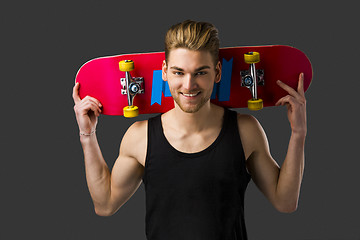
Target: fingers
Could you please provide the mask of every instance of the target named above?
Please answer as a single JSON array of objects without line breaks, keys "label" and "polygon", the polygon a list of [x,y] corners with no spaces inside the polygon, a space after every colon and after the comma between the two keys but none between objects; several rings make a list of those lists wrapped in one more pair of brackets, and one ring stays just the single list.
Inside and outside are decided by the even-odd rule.
[{"label": "fingers", "polygon": [[278,79],[277,83],[280,87],[289,93],[289,94],[294,96],[298,94],[296,91],[297,90],[295,90],[291,87],[279,80]]},{"label": "fingers", "polygon": [[279,80],[277,82],[278,85],[283,89],[289,93],[289,95],[290,95],[296,99],[302,102],[305,102],[304,84],[304,75],[302,72],[299,76],[298,87],[297,86],[297,91],[291,87]]},{"label": "fingers", "polygon": [[102,105],[99,100],[93,97],[87,96],[85,98],[81,99],[79,93],[80,84],[78,81],[73,88],[73,92],[72,96],[75,104],[74,109],[77,114],[84,115],[88,114],[90,110],[91,111],[97,116],[99,116],[102,111]]},{"label": "fingers", "polygon": [[[97,116],[99,116],[102,111],[102,104],[95,98],[88,96],[87,96],[81,100],[80,99],[76,93],[76,88],[74,91],[74,98],[75,104],[74,109],[77,114],[82,115],[87,115],[91,110]],[[74,89],[76,87],[75,85]]]},{"label": "fingers", "polygon": [[93,111],[97,117],[98,116],[99,116],[102,111],[101,108],[102,106],[100,102],[96,99],[92,97],[88,96],[85,97],[85,98],[81,100],[82,101],[78,104],[79,109],[82,114],[87,114],[89,110]]},{"label": "fingers", "polygon": [[301,73],[299,76],[298,89],[297,87],[298,92],[301,96],[305,96],[304,89],[304,73]]},{"label": "fingers", "polygon": [[88,96],[87,96],[83,99],[85,104],[83,105],[87,108],[85,109],[89,109],[92,110],[98,117],[102,111],[101,108],[101,103],[96,99],[92,97]]},{"label": "fingers", "polygon": [[89,116],[93,113],[96,117],[100,116],[101,112],[102,112],[100,108],[94,103],[90,101],[88,101],[81,105],[82,106],[75,105],[74,109],[77,115],[80,116],[84,116],[89,115]]},{"label": "fingers", "polygon": [[292,106],[297,108],[298,107],[302,106],[306,106],[306,101],[305,99],[301,101],[300,101],[296,98],[295,97],[290,95],[287,95],[283,97],[276,102],[275,106],[282,106],[286,105],[287,107]]},{"label": "fingers", "polygon": [[278,102],[274,105],[277,106],[281,106],[279,105],[283,106],[289,104],[293,104],[294,102],[294,98],[292,96],[288,95],[284,97],[283,97],[277,101]]},{"label": "fingers", "polygon": [[76,104],[81,101],[81,99],[79,95],[79,90],[80,84],[78,81],[73,88],[73,92],[72,96],[75,104]]}]

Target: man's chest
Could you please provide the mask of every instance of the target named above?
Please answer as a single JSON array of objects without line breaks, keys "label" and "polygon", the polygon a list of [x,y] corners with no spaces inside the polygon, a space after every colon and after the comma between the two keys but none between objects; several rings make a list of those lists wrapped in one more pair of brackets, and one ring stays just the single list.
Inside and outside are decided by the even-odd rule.
[{"label": "man's chest", "polygon": [[170,145],[180,152],[189,153],[193,153],[200,152],[211,146],[214,141],[216,140],[219,135],[221,129],[210,129],[212,130],[208,130],[201,133],[193,134],[187,134],[181,133],[174,131],[168,130],[163,132],[166,138]]}]

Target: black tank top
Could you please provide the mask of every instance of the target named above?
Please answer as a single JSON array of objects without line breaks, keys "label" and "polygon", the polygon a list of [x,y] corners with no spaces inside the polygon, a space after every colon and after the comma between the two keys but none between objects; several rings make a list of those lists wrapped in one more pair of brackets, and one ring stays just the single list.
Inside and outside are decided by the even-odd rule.
[{"label": "black tank top", "polygon": [[223,124],[220,134],[214,142],[205,150],[195,153],[183,153],[171,146],[164,135],[161,120],[161,115],[148,119],[148,145],[143,182],[145,187],[146,201],[146,235],[148,240],[246,240],[247,236],[244,218],[244,194],[251,177],[246,171],[244,154],[238,129],[236,112],[225,109]]}]

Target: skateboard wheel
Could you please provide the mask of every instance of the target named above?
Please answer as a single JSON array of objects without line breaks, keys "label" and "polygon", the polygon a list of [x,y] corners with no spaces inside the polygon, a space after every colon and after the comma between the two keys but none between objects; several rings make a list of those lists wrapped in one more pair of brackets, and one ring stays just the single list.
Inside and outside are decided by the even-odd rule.
[{"label": "skateboard wheel", "polygon": [[134,62],[131,60],[124,60],[119,62],[119,67],[120,71],[126,72],[134,70]]},{"label": "skateboard wheel", "polygon": [[137,106],[128,106],[123,108],[124,117],[128,118],[137,117],[139,114],[139,110]]},{"label": "skateboard wheel", "polygon": [[263,100],[261,99],[251,99],[249,100],[248,101],[248,109],[251,110],[255,111],[260,110],[263,108]]},{"label": "skateboard wheel", "polygon": [[258,63],[260,60],[260,54],[257,52],[250,52],[245,54],[244,53],[244,57],[245,63],[249,64]]}]

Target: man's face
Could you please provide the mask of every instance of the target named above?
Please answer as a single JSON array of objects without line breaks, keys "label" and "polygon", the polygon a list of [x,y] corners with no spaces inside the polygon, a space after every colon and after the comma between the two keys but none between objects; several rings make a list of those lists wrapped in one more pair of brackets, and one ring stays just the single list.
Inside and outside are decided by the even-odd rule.
[{"label": "man's face", "polygon": [[221,66],[219,61],[215,67],[211,54],[207,51],[194,51],[183,48],[176,48],[178,49],[171,50],[168,59],[167,64],[164,60],[162,71],[163,69],[163,79],[168,82],[170,91],[175,102],[185,113],[192,113],[196,112],[210,100],[214,84],[220,81],[221,75]]}]

